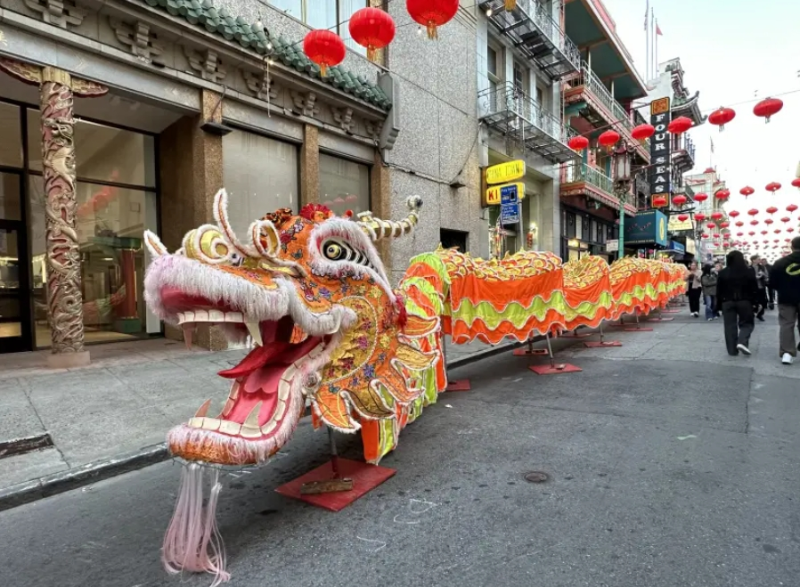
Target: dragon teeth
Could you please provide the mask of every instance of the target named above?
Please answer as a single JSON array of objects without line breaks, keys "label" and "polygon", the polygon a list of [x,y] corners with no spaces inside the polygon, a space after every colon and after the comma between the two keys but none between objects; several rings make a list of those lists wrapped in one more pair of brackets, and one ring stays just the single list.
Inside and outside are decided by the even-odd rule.
[{"label": "dragon teeth", "polygon": [[260,330],[259,324],[256,322],[245,322],[245,324],[254,344],[258,346],[263,346],[263,342]]},{"label": "dragon teeth", "polygon": [[198,310],[182,312],[177,314],[178,325],[189,323],[207,322],[214,323],[244,323],[244,315],[240,312],[225,312],[218,310]]}]

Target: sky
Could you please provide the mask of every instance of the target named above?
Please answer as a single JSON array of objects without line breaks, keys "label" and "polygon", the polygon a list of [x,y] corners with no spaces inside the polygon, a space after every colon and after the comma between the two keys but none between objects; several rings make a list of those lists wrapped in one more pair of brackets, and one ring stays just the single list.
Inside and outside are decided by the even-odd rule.
[{"label": "sky", "polygon": [[[799,211],[794,212],[791,223],[784,225],[779,219],[790,214],[784,209],[792,202],[800,207],[800,190],[789,185],[797,175],[800,159],[800,36],[796,33],[800,18],[800,3],[781,0],[761,0],[754,2],[739,0],[649,0],[663,36],[658,37],[658,58],[660,62],[679,56],[684,72],[684,82],[691,93],[700,90],[699,104],[704,116],[721,106],[733,107],[738,116],[721,131],[708,123],[689,131],[697,149],[694,173],[701,172],[708,166],[716,167],[732,195],[726,210],[737,210],[743,213],[752,208],[760,209],[758,232],[765,228],[762,220],[770,216],[763,211],[772,204],[779,208],[769,234],[769,240],[797,235]],[[616,24],[618,35],[634,59],[635,65],[644,80],[646,69],[646,39],[643,20],[648,0],[602,0]],[[767,123],[753,114],[752,109],[759,100],[770,96],[782,98],[785,107]],[[782,188],[773,196],[763,188],[771,181],[781,182]],[[757,191],[746,200],[738,191],[747,184]],[[796,228],[794,233],[776,235],[772,232],[776,226]],[[714,154],[710,148],[710,138],[714,144]]]}]

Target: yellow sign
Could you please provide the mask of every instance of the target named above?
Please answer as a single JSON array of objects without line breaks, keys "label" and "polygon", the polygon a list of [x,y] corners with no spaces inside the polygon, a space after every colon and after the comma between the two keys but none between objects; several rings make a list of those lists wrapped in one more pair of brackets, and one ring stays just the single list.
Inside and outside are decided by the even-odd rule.
[{"label": "yellow sign", "polygon": [[668,231],[673,232],[688,231],[693,230],[693,225],[692,220],[688,219],[684,221],[680,221],[677,216],[671,216],[669,220],[668,227]]},{"label": "yellow sign", "polygon": [[496,184],[508,182],[524,177],[526,170],[525,162],[522,160],[515,160],[488,167],[485,171],[486,184]]},{"label": "yellow sign", "polygon": [[667,238],[667,223],[666,218],[663,216],[658,218],[658,232],[659,240],[666,242]]},{"label": "yellow sign", "polygon": [[651,116],[668,113],[670,112],[670,97],[666,97],[651,101],[650,106],[650,112]]},{"label": "yellow sign", "polygon": [[500,205],[501,201],[501,190],[506,187],[512,186],[516,186],[519,200],[525,199],[525,184],[518,182],[514,183],[510,183],[499,185],[489,187],[485,192],[484,197],[484,206]]}]

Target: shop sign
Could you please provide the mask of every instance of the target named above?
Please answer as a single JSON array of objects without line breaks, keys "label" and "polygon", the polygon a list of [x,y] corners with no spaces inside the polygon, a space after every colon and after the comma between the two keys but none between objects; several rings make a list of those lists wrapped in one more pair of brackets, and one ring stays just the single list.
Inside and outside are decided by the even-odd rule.
[{"label": "shop sign", "polygon": [[485,192],[483,206],[490,206],[501,204],[501,190],[506,187],[512,186],[516,186],[519,199],[522,200],[525,198],[525,184],[518,182],[517,183],[513,183],[494,186],[489,187]]},{"label": "shop sign", "polygon": [[666,97],[650,102],[650,124],[656,129],[650,144],[651,165],[650,176],[650,189],[651,199],[658,196],[669,198],[671,189],[671,168],[670,164],[671,146],[671,136],[667,129],[671,119],[670,98]]},{"label": "shop sign", "polygon": [[658,210],[650,210],[638,214],[631,220],[626,222],[625,229],[625,240],[626,244],[655,244],[662,247],[667,247],[667,218],[665,214]]},{"label": "shop sign", "polygon": [[522,178],[526,173],[525,161],[521,160],[515,160],[488,167],[485,171],[486,184],[499,184],[513,181]]},{"label": "shop sign", "polygon": [[501,225],[507,225],[518,224],[520,221],[520,204],[516,184],[512,184],[501,188]]},{"label": "shop sign", "polygon": [[687,238],[685,248],[686,248],[686,252],[690,254],[695,256],[697,255],[696,244],[695,240],[690,238]]},{"label": "shop sign", "polygon": [[677,216],[672,215],[674,216],[670,216],[668,224],[668,231],[673,232],[692,231],[694,227],[691,218],[684,221],[678,220]]},{"label": "shop sign", "polygon": [[612,239],[606,241],[606,252],[618,252],[619,248],[619,243],[618,239]]},{"label": "shop sign", "polygon": [[684,245],[682,243],[675,241],[670,241],[670,250],[671,250],[679,254],[685,254],[686,250]]}]

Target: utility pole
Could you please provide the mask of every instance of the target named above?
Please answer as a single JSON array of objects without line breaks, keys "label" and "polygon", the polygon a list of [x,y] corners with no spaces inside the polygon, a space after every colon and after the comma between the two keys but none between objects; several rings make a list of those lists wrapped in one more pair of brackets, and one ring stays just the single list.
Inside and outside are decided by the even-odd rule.
[{"label": "utility pole", "polygon": [[633,180],[631,176],[631,160],[634,148],[623,141],[619,143],[618,147],[614,150],[613,157],[614,185],[615,194],[619,200],[619,215],[618,259],[624,257],[625,231],[625,206],[627,202]]}]

